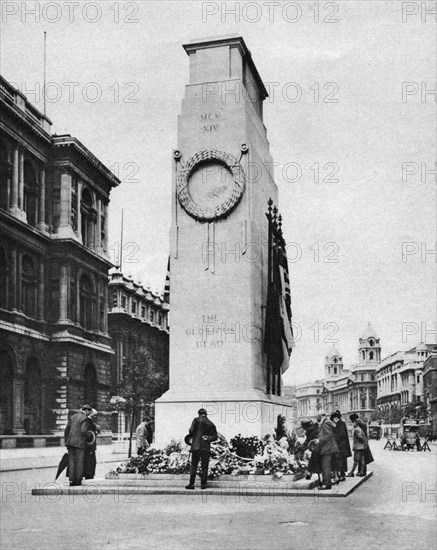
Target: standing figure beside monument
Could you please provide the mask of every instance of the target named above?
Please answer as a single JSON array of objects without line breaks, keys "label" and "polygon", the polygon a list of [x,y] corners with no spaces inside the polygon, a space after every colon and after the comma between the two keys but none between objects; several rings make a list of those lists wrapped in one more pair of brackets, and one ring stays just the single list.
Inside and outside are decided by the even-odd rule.
[{"label": "standing figure beside monument", "polygon": [[325,416],[320,426],[317,442],[319,445],[319,451],[322,458],[322,485],[318,488],[321,490],[327,490],[332,488],[331,474],[332,456],[339,452],[335,436],[335,424]]},{"label": "standing figure beside monument", "polygon": [[65,439],[65,444],[68,450],[69,457],[68,468],[68,475],[71,486],[81,485],[84,472],[85,453],[87,446],[87,436],[91,426],[88,416],[92,411],[91,405],[84,405],[79,411],[70,418],[66,427],[64,435]]},{"label": "standing figure beside monument", "polygon": [[335,432],[335,436],[338,448],[339,448],[339,454],[337,467],[338,471],[339,481],[345,481],[345,476],[348,470],[347,459],[352,455],[346,423],[341,419],[341,413],[338,409],[331,417],[336,425]]},{"label": "standing figure beside monument", "polygon": [[149,432],[147,424],[147,419],[143,418],[142,422],[140,423],[136,429],[136,433],[137,453],[138,455],[142,455],[146,451],[149,446],[148,440]]},{"label": "standing figure beside monument", "polygon": [[97,441],[97,437],[100,432],[100,425],[95,422],[97,415],[96,409],[92,409],[92,410],[88,417],[89,423],[89,430],[87,433],[87,444],[85,452],[84,467],[84,473],[83,477],[86,479],[93,479],[95,475],[96,467],[96,457]]},{"label": "standing figure beside monument", "polygon": [[210,444],[218,438],[216,427],[207,417],[207,413],[205,409],[199,409],[198,413],[198,417],[194,419],[189,430],[189,435],[192,439],[191,448],[192,458],[191,462],[190,481],[185,489],[194,489],[196,474],[199,461],[201,461],[201,489],[206,489],[210,454]]}]

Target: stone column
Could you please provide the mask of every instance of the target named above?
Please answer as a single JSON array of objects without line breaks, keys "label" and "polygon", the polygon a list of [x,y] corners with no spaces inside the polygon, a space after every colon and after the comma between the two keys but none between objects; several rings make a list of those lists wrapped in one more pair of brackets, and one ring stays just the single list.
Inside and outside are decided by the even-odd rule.
[{"label": "stone column", "polygon": [[6,200],[5,208],[8,209],[10,208],[11,200],[11,177],[12,169],[10,164],[8,162],[6,169],[7,173],[6,182],[7,185]]},{"label": "stone column", "polygon": [[22,149],[20,147],[19,152],[19,180],[18,184],[19,194],[19,207],[23,212],[24,208],[24,153]]},{"label": "stone column", "polygon": [[22,312],[22,281],[21,283],[22,275],[22,258],[21,253],[17,251],[16,277],[16,309]]},{"label": "stone column", "polygon": [[39,264],[38,283],[38,319],[43,320],[44,318],[44,304],[45,292],[44,269],[44,263],[41,259]]},{"label": "stone column", "polygon": [[76,204],[77,216],[77,225],[76,232],[79,239],[82,243],[82,238],[81,217],[81,200],[82,186],[82,182],[78,180],[77,189],[77,194],[76,198],[77,202]]},{"label": "stone column", "polygon": [[23,435],[25,432],[23,424],[24,398],[24,380],[13,380],[13,423],[12,430],[13,434],[18,435]]},{"label": "stone column", "polygon": [[94,242],[95,244],[95,249],[98,254],[102,254],[101,241],[101,234],[102,228],[101,224],[102,208],[102,203],[100,197],[97,197],[97,216],[96,233]]},{"label": "stone column", "polygon": [[108,286],[104,282],[103,286],[103,290],[104,310],[104,333],[108,335],[108,305],[109,307],[108,300]]},{"label": "stone column", "polygon": [[45,221],[46,223],[45,214],[45,204],[46,188],[45,190],[46,182],[46,174],[45,167],[40,168],[39,197],[38,221],[37,228],[41,231],[46,231],[47,227]]},{"label": "stone column", "polygon": [[68,322],[68,269],[66,265],[60,265],[60,303],[59,318],[58,323],[63,323]]},{"label": "stone column", "polygon": [[107,247],[108,239],[108,204],[104,202],[104,235],[105,233],[104,241],[102,244],[103,249],[104,253],[108,256],[108,245]]},{"label": "stone column", "polygon": [[60,178],[60,209],[59,226],[57,229],[57,238],[74,238],[75,234],[71,224],[71,195],[72,175],[70,169],[63,167]]},{"label": "stone column", "polygon": [[17,250],[15,246],[11,250],[11,268],[10,275],[9,279],[11,287],[10,296],[9,306],[10,306],[12,310],[17,310]]},{"label": "stone column", "polygon": [[12,178],[11,200],[10,207],[10,211],[13,215],[17,215],[19,207],[18,205],[19,195],[19,153],[18,146],[15,146],[13,152]]}]

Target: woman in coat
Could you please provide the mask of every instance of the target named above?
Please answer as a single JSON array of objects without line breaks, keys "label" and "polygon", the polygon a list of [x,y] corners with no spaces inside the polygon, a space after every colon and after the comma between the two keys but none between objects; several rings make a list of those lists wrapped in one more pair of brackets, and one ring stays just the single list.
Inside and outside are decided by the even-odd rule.
[{"label": "woman in coat", "polygon": [[336,468],[339,482],[345,481],[345,476],[348,470],[347,459],[352,456],[347,427],[345,422],[342,420],[340,411],[336,410],[330,418],[335,422],[336,426],[335,431],[335,437],[339,451],[336,460]]}]

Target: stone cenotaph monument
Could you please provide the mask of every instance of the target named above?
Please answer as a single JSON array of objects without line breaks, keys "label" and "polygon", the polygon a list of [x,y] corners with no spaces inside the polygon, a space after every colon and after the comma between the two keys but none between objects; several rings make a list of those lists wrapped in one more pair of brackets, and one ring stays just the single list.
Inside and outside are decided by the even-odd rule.
[{"label": "stone cenotaph monument", "polygon": [[263,102],[268,94],[242,37],[198,41],[183,46],[189,57],[190,71],[178,123],[178,147],[173,154],[173,188],[170,260],[170,388],[155,404],[156,444],[161,447],[173,439],[183,439],[199,408],[205,408],[218,431],[228,439],[238,434],[262,436],[274,432],[279,413],[291,423],[293,409],[280,398],[280,380],[273,386],[269,383],[268,361],[263,349],[268,283],[268,220],[266,216],[269,198],[277,205],[277,187],[273,179],[272,163],[263,118]]}]

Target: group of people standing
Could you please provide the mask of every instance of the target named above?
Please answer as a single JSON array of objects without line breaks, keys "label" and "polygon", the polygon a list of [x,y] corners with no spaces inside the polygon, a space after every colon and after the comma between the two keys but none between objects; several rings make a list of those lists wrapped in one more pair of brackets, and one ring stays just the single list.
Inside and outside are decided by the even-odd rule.
[{"label": "group of people standing", "polygon": [[354,463],[351,471],[347,474],[348,468],[347,461],[352,455],[347,426],[341,417],[341,413],[338,409],[328,417],[324,413],[319,414],[315,423],[311,420],[300,422],[306,433],[305,445],[311,453],[308,468],[309,473],[306,479],[310,479],[314,473],[322,476],[322,483],[319,487],[320,490],[330,490],[332,485],[344,481],[346,477],[353,477],[358,467],[357,476],[365,476],[367,464],[373,461],[367,438],[367,426],[355,413],[349,417],[353,425],[353,440],[352,449],[354,453]]}]

